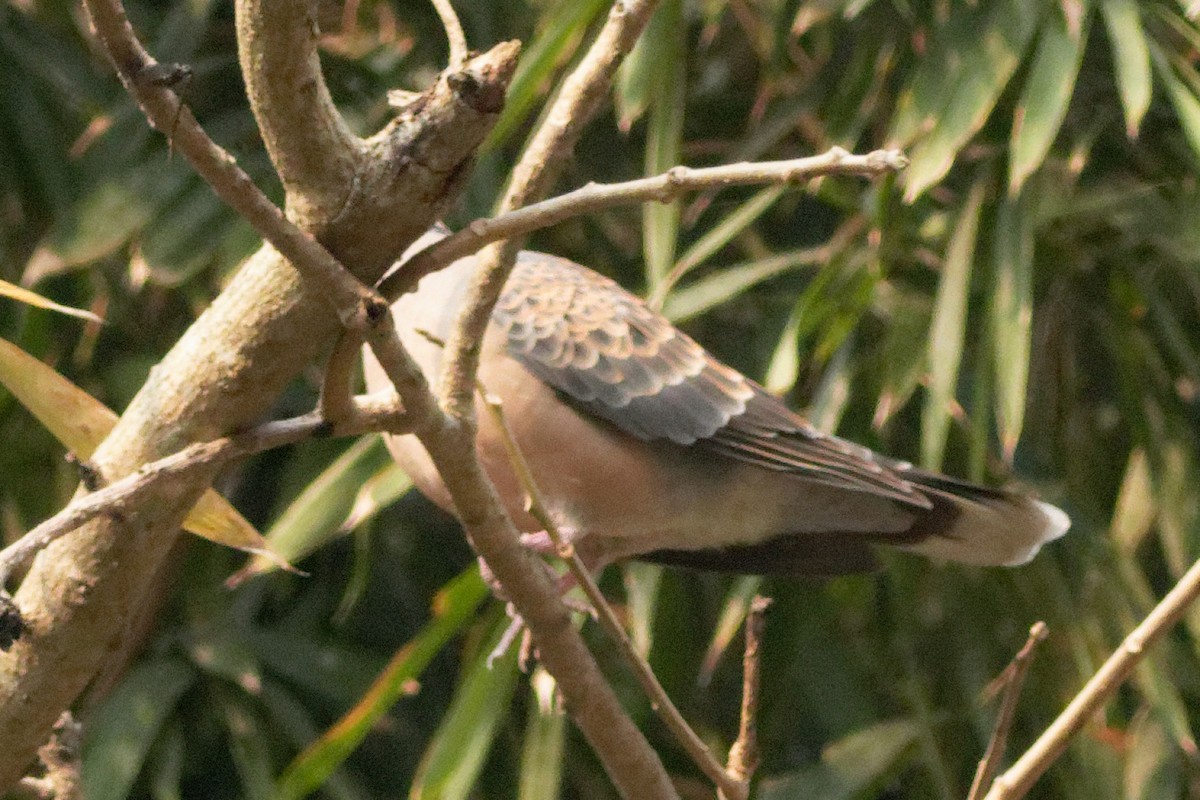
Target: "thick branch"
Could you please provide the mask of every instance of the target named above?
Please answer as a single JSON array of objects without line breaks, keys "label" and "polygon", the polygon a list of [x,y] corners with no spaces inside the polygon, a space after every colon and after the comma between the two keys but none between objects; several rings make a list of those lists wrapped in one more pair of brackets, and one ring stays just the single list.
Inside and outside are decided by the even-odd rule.
[{"label": "thick branch", "polygon": [[324,227],[331,209],[341,209],[348,199],[354,177],[362,168],[365,157],[363,142],[351,132],[333,103],[319,66],[318,48],[317,0],[239,0],[236,5],[239,58],[247,89],[247,93],[267,149],[284,186],[290,214],[310,231]]},{"label": "thick branch", "polygon": [[[0,792],[12,785],[26,769],[59,713],[77,697],[104,659],[111,643],[131,621],[185,514],[208,484],[206,474],[156,484],[147,501],[118,520],[103,516],[50,546],[37,558],[15,599],[29,627],[10,652],[0,655],[0,779]],[[265,248],[249,260],[226,289],[161,362],[92,459],[104,475],[115,481],[142,465],[196,441],[212,439],[262,416],[285,386],[331,342],[340,325],[328,306],[329,282],[313,286],[272,248]],[[458,188],[475,149],[492,125],[515,60],[515,46],[504,45],[439,80],[422,98],[426,114],[398,121],[367,143],[370,165],[354,184],[369,189],[352,197],[353,216],[330,215],[318,237],[332,255],[365,281],[372,281],[442,212]],[[120,74],[161,130],[170,131],[178,101],[156,78],[152,62],[134,39],[118,0],[86,0],[88,8]],[[176,148],[190,156],[192,139],[204,136],[184,108],[179,119]],[[294,257],[315,275],[325,271],[302,254]]]}]

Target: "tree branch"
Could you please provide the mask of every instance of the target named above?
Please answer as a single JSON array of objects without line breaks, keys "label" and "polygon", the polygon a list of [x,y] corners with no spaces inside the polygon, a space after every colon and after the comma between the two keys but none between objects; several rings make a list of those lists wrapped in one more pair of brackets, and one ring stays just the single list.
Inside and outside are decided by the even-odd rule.
[{"label": "tree branch", "polygon": [[[330,343],[339,327],[328,303],[331,285],[371,298],[369,291],[342,282],[316,252],[296,251],[294,266],[268,246],[249,259],[228,286],[157,367],[91,461],[113,481],[191,442],[210,440],[263,415],[280,391]],[[118,520],[103,515],[46,548],[35,560],[16,597],[28,629],[8,653],[0,654],[0,727],[6,747],[0,750],[0,792],[12,785],[27,768],[58,715],[84,688],[135,611],[174,540],[181,519],[207,486],[208,476],[198,473],[183,479],[156,482],[142,503]],[[331,255],[369,283],[439,216],[459,188],[476,147],[491,127],[515,62],[516,47],[506,44],[441,78],[422,97],[424,114],[400,119],[366,142],[365,172],[356,175],[350,203],[313,215],[329,221],[316,233]],[[176,145],[185,156],[208,146],[202,131],[160,78],[161,71],[136,40],[118,0],[85,0],[101,39],[123,80],[158,128],[169,133],[179,111]],[[235,208],[242,211],[253,186],[239,173],[232,184]],[[229,166],[228,156],[214,147],[205,158]],[[315,285],[301,279],[300,265],[320,281]],[[359,304],[369,326],[372,304]]]},{"label": "tree branch", "polygon": [[308,230],[323,228],[330,214],[346,205],[355,176],[364,169],[367,156],[363,142],[351,132],[334,105],[321,71],[317,46],[319,37],[317,0],[238,0],[235,7],[239,58],[250,103],[270,157],[283,184],[291,217]]},{"label": "tree branch", "polygon": [[1044,622],[1039,621],[1032,626],[1025,644],[997,680],[1002,696],[994,727],[984,756],[979,763],[967,800],[979,800],[990,787],[1004,757],[1017,704],[1035,647],[1048,636],[1048,629]]},{"label": "tree branch", "polygon": [[850,175],[875,176],[903,169],[908,161],[900,151],[882,150],[863,155],[853,155],[840,148],[834,148],[822,155],[785,161],[746,163],[697,169],[678,167],[656,176],[614,184],[590,184],[571,192],[488,219],[481,219],[415,253],[401,268],[391,273],[378,287],[381,294],[391,299],[411,290],[421,278],[494,242],[513,239],[572,218],[594,213],[618,205],[649,202],[668,202],[687,192],[734,185],[796,183],[827,175]]}]

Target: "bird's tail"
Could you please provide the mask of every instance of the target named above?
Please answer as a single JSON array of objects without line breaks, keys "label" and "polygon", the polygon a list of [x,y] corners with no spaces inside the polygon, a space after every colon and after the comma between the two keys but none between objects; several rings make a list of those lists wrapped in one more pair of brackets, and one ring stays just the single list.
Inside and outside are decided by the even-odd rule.
[{"label": "bird's tail", "polygon": [[920,516],[905,535],[906,542],[897,547],[940,561],[951,561],[974,565],[1020,565],[1032,559],[1042,545],[1063,535],[1071,524],[1066,513],[1051,504],[1017,493],[986,488],[913,468],[902,471],[903,477],[917,486],[933,502],[933,508]]}]

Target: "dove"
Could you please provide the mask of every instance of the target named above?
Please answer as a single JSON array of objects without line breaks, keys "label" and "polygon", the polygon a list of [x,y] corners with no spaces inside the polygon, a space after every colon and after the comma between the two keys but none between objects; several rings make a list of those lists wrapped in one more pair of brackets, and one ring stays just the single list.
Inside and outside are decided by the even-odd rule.
[{"label": "dove", "polygon": [[[491,317],[482,345],[478,376],[483,389],[500,399],[510,433],[525,457],[550,518],[591,569],[630,558],[705,570],[751,574],[833,575],[874,570],[879,546],[969,565],[1020,565],[1069,528],[1069,517],[1057,507],[1020,493],[976,485],[919,468],[818,430],[757,383],[724,364],[618,283],[563,257],[522,251]],[[440,378],[444,343],[449,339],[477,263],[470,255],[427,277],[392,306],[399,337],[432,385]],[[527,545],[550,551],[550,539],[525,508],[525,492],[511,467],[503,433],[479,401],[477,455]],[[390,452],[425,496],[452,514],[453,501],[422,445],[411,435],[385,437]],[[369,392],[390,386],[379,365],[367,351],[363,365]],[[446,234],[433,230],[410,248],[410,253]]]}]

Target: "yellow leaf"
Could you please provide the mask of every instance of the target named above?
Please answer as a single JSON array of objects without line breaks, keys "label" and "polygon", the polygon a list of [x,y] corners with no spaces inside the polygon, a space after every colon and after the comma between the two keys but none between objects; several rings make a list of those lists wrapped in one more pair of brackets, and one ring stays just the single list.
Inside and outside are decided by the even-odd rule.
[{"label": "yellow leaf", "polygon": [[[0,338],[0,381],[65,447],[79,458],[88,460],[116,423],[117,415],[50,367],[9,342]],[[286,567],[284,560],[273,553],[259,532],[222,497],[210,488],[201,498],[181,525],[188,531],[214,542],[268,557]]]},{"label": "yellow leaf", "polygon": [[23,287],[5,281],[0,279],[0,296],[5,296],[32,306],[55,311],[68,315],[100,323],[104,322],[101,318],[89,311],[59,304]]}]

